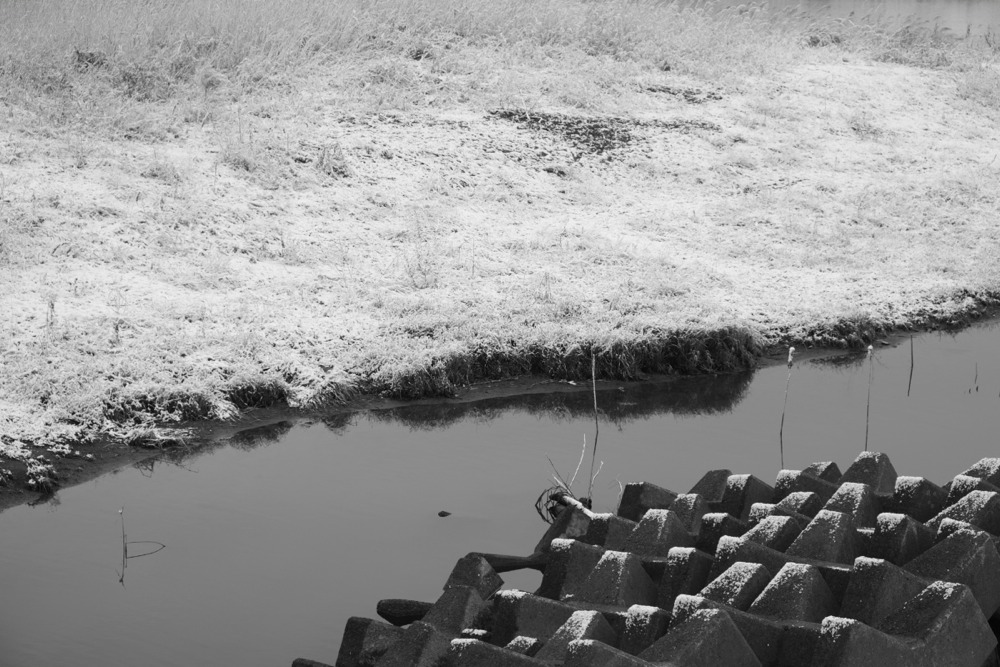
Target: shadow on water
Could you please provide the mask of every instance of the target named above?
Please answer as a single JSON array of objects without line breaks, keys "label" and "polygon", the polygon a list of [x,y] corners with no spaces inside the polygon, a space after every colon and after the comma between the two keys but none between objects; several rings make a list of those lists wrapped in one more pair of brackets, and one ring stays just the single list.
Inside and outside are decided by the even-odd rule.
[{"label": "shadow on water", "polygon": [[[679,378],[668,381],[617,388],[598,388],[597,397],[601,420],[621,427],[630,422],[668,414],[683,416],[715,414],[732,410],[746,395],[754,375],[753,371],[696,378]],[[593,394],[584,383],[579,391],[524,395],[485,399],[474,403],[430,404],[374,411],[363,413],[363,419],[406,426],[412,431],[443,429],[465,420],[486,423],[519,413],[557,421],[593,417]],[[351,425],[356,417],[346,420],[324,420],[325,424],[336,432]]]}]

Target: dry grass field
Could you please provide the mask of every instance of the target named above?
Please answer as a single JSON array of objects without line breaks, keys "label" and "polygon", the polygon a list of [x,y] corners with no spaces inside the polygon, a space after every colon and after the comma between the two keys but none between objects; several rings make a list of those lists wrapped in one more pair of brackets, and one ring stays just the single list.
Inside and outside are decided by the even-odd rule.
[{"label": "dry grass field", "polygon": [[131,444],[156,439],[158,426],[189,420],[230,418],[248,407],[281,404],[307,409],[371,394],[399,397],[447,395],[469,382],[538,372],[560,377],[589,376],[592,353],[603,377],[634,378],[647,373],[710,372],[744,367],[778,345],[858,345],[887,328],[959,321],[983,311],[1000,293],[1000,51],[991,37],[959,41],[924,27],[813,19],[760,6],[642,0],[160,0],[9,0],[0,6],[0,447],[14,471],[46,448],[62,456],[100,437]]}]

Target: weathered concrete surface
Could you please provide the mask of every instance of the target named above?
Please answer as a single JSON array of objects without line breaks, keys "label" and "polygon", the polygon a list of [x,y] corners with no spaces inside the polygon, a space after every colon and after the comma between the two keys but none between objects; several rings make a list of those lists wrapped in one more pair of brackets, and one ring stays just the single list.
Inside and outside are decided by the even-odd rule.
[{"label": "weathered concrete surface", "polygon": [[[503,581],[486,556],[471,553],[458,561],[435,604],[385,600],[378,612],[408,628],[352,617],[345,631],[336,667],[423,665],[548,665],[634,667],[643,665],[805,667],[1000,667],[989,619],[1000,629],[1000,491],[1000,459],[983,459],[942,488],[923,478],[899,476],[884,453],[861,453],[842,476],[834,462],[815,463],[801,471],[780,471],[774,488],[752,476],[722,470],[709,472],[688,494],[678,494],[650,483],[629,484],[616,514],[598,514],[569,507],[549,529],[530,561],[544,572],[537,594],[498,590]],[[296,667],[324,667],[301,658]],[[499,564],[519,559],[493,555]]]}]

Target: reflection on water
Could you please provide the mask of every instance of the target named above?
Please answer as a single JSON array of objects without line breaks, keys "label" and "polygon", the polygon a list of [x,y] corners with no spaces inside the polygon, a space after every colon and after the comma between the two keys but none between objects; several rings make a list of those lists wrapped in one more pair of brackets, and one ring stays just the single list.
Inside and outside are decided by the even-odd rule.
[{"label": "reflection on water", "polygon": [[[346,619],[353,615],[374,617],[377,600],[388,597],[435,600],[456,559],[471,551],[525,555],[531,551],[545,528],[532,507],[540,492],[551,485],[549,457],[560,471],[571,474],[594,431],[591,391],[575,391],[337,415],[315,422],[289,420],[260,425],[190,454],[179,452],[58,493],[52,505],[16,507],[0,514],[0,572],[4,573],[4,598],[0,608],[0,666],[47,665],[288,665],[300,655],[333,663]],[[830,459],[844,469],[863,447],[866,430],[873,449],[888,453],[900,474],[923,475],[941,484],[983,456],[1000,455],[1000,329],[984,325],[957,335],[935,334],[915,337],[912,368],[909,342],[875,351],[869,423],[865,424],[870,371],[863,354],[796,362],[792,375],[783,434],[785,462],[791,469]],[[597,511],[614,510],[621,483],[645,479],[683,493],[708,469],[727,468],[773,482],[779,466],[778,432],[787,372],[783,364],[750,373],[642,385],[622,391],[609,382],[598,393],[601,423],[599,460],[605,463],[593,490]],[[128,511],[128,539],[154,539],[169,546],[152,557],[128,560],[127,589],[118,584],[122,555],[121,506]],[[509,586],[531,589],[538,585],[537,572],[504,575]]]}]

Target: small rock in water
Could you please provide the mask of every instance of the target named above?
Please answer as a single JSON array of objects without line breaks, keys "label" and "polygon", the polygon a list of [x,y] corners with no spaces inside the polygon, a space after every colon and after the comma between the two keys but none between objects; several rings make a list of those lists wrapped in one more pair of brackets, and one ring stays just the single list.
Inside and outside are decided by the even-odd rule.
[{"label": "small rock in water", "polygon": [[438,512],[438,516],[441,517],[446,517],[451,515],[451,512],[445,511],[443,510]]}]

